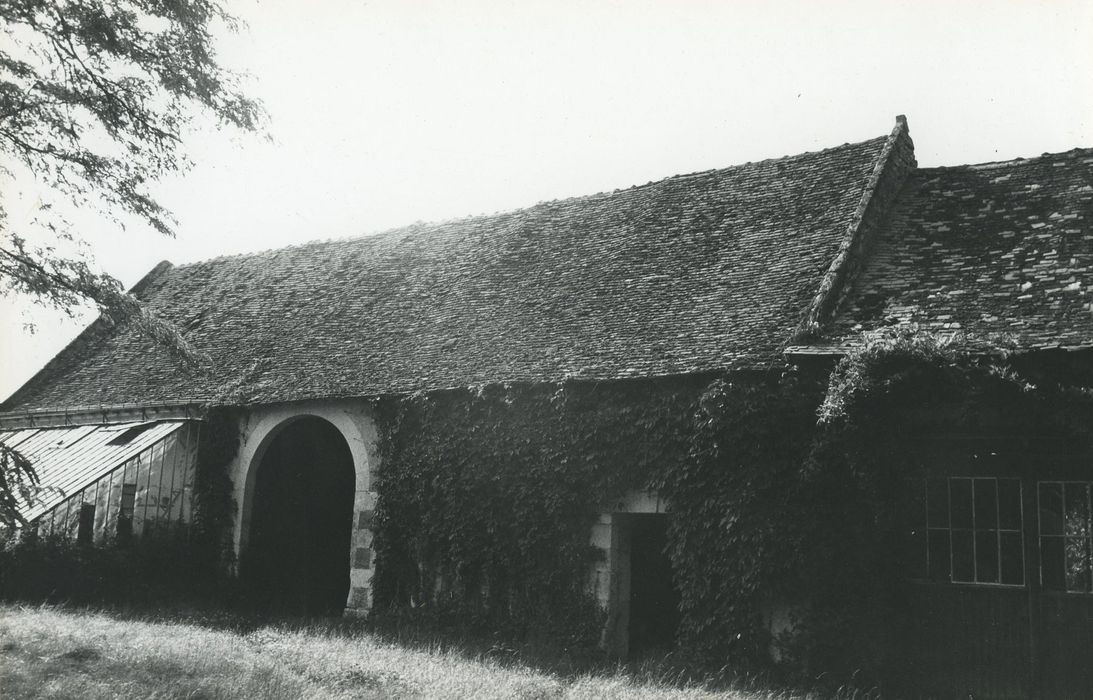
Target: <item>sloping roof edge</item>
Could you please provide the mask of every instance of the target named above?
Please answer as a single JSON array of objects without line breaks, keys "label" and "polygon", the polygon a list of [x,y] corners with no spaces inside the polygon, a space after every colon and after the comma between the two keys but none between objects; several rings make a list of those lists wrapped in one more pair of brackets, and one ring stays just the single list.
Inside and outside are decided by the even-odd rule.
[{"label": "sloping roof edge", "polygon": [[[793,358],[814,357],[840,359],[859,349],[859,345],[840,344],[836,345],[793,345],[786,347],[782,354],[791,362]],[[1061,344],[1039,347],[1020,348],[1006,351],[1010,356],[1034,356],[1040,353],[1052,352],[1079,353],[1093,350],[1093,340],[1089,343],[1067,345]],[[983,346],[982,355],[995,355],[1001,353],[999,349]]]},{"label": "sloping roof edge", "polygon": [[132,404],[81,406],[53,409],[37,409],[9,412],[0,412],[0,430],[36,428],[68,427],[91,424],[112,424],[136,421],[167,420],[173,419],[198,420],[205,418],[207,411],[207,404],[195,401],[178,401],[150,404]]},{"label": "sloping roof edge", "polygon": [[863,251],[871,234],[889,212],[906,178],[917,166],[914,154],[914,147],[905,115],[897,115],[896,122],[878,159],[875,167],[862,193],[861,199],[853,215],[844,239],[824,276],[800,326],[791,341],[793,343],[818,334],[830,320],[841,296],[853,281],[854,276],[860,268]]},{"label": "sloping roof edge", "polygon": [[[105,315],[100,313],[98,317],[88,325],[36,372],[25,381],[0,403],[0,406],[8,405],[28,387],[32,386],[42,376],[52,371],[56,365],[69,355],[71,350],[94,340],[96,334],[110,323]],[[129,294],[139,299],[142,292],[157,279],[175,266],[170,261],[162,260],[150,270],[128,290]],[[70,412],[63,409],[49,410],[44,413],[61,413]],[[75,412],[78,412],[85,408],[98,411],[100,407],[82,407]],[[0,412],[0,422],[9,414]],[[23,412],[16,412],[9,415],[16,415]]]}]

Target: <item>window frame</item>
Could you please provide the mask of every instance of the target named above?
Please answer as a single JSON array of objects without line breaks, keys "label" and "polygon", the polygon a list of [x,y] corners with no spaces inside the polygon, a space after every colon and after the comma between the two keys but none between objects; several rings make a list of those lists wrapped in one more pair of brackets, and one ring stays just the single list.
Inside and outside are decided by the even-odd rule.
[{"label": "window frame", "polygon": [[[1048,479],[1036,481],[1036,505],[1037,525],[1036,542],[1038,554],[1037,574],[1041,591],[1054,595],[1083,596],[1093,596],[1093,481],[1077,479]],[[1068,588],[1066,569],[1066,539],[1082,539],[1085,543],[1085,553],[1090,564],[1088,571],[1088,588],[1084,590],[1072,590]],[[1085,526],[1085,534],[1077,537],[1067,534],[1066,490],[1068,485],[1081,485],[1085,487],[1086,497]],[[1062,532],[1058,534],[1045,534],[1044,529],[1041,489],[1045,485],[1060,485],[1061,489],[1062,507],[1059,516],[1062,521]],[[1044,539],[1062,540],[1063,546],[1063,569],[1062,574],[1063,588],[1051,587],[1045,584],[1044,570],[1045,566]]]},{"label": "window frame", "polygon": [[[923,531],[919,553],[926,553],[920,575],[912,576],[912,580],[932,584],[997,588],[1011,590],[1027,588],[1029,581],[1026,541],[1026,530],[1024,480],[1017,476],[944,475],[923,477],[914,481],[921,490],[921,512],[915,519]],[[968,527],[954,527],[953,482],[967,481],[971,494]],[[995,580],[980,580],[979,536],[993,533],[995,544]],[[954,546],[954,533],[969,533],[971,542],[970,555],[971,580],[956,578],[956,552]],[[978,521],[980,515],[976,506],[977,481],[993,481],[993,523],[984,528]],[[1008,482],[1017,489],[1017,528],[1003,527],[1003,515],[1000,482]],[[1020,554],[1017,569],[1020,573],[1020,582],[1004,581],[1006,571],[1003,541],[1005,535],[1015,536]],[[944,569],[948,573],[946,578],[936,578],[932,576],[933,549],[931,543],[932,533],[943,533],[947,548],[948,562]],[[936,526],[931,520],[931,482],[945,482],[945,524]]]},{"label": "window frame", "polygon": [[88,546],[94,543],[96,508],[96,503],[81,502],[77,527],[76,541],[79,545]]},{"label": "window frame", "polygon": [[133,528],[135,515],[135,507],[138,487],[136,482],[122,482],[116,524],[116,533],[117,541],[121,544],[128,544],[134,536]]}]

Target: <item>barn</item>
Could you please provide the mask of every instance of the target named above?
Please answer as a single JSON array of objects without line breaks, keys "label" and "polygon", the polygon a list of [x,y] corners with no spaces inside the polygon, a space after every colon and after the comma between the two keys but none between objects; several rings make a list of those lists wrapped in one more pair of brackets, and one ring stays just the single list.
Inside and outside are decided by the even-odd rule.
[{"label": "barn", "polygon": [[[367,615],[375,605],[415,607],[453,598],[513,610],[528,580],[560,567],[549,538],[501,524],[537,514],[583,537],[581,593],[597,607],[598,645],[619,657],[671,645],[682,615],[693,619],[702,595],[687,580],[677,522],[734,521],[732,513],[690,512],[647,475],[682,468],[696,454],[682,428],[665,437],[659,432],[691,416],[712,382],[762,385],[791,371],[827,376],[834,364],[878,335],[910,329],[937,337],[966,335],[986,357],[1001,348],[1033,371],[1086,381],[1093,344],[1093,149],[980,165],[918,168],[906,120],[901,115],[889,135],[824,150],[684,175],[608,193],[542,203],[529,208],[176,266],[161,262],[132,292],[180,330],[199,358],[188,365],[134,329],[95,322],[0,407],[0,440],[36,463],[44,489],[24,510],[34,534],[107,547],[190,527],[201,498],[200,475],[214,468],[225,477],[233,509],[225,525],[226,567],[256,582],[272,607],[304,613]],[[902,517],[895,527],[907,541],[901,603],[918,621],[898,640],[911,673],[986,697],[1065,694],[1093,680],[1075,667],[1093,641],[1093,442],[1027,430],[984,410],[973,425],[954,432],[926,419],[899,485]],[[771,594],[755,610],[771,641],[794,628],[800,598]],[[539,435],[491,452],[500,424]],[[564,402],[584,410],[562,428],[551,422]],[[212,434],[232,436],[228,450],[207,449]],[[474,558],[497,542],[507,553],[487,561]],[[491,472],[525,484],[499,487]],[[593,412],[615,406],[609,421]],[[608,461],[612,476],[594,475]]]}]

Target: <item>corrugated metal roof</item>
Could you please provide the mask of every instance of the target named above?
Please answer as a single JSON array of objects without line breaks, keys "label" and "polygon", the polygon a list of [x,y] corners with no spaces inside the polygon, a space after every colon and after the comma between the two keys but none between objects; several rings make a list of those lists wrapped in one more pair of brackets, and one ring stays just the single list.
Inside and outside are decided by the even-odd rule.
[{"label": "corrugated metal roof", "polygon": [[[42,490],[33,504],[26,504],[21,510],[24,517],[31,520],[48,511],[95,481],[183,427],[187,421],[158,421],[43,429],[28,429],[0,432],[0,442],[17,450],[31,462],[37,472]],[[132,428],[134,435],[125,434]]]},{"label": "corrugated metal roof", "polygon": [[0,433],[0,442],[6,446],[15,449],[23,442],[40,431],[36,428],[30,428]]}]

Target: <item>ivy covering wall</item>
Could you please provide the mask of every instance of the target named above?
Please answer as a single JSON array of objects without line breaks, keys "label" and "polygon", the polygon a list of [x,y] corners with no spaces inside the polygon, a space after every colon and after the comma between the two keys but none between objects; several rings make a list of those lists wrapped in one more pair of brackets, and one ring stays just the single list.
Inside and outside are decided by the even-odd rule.
[{"label": "ivy covering wall", "polygon": [[[779,367],[762,373],[472,388],[379,399],[373,404],[381,431],[375,522],[375,613],[420,615],[441,625],[595,654],[605,619],[589,592],[590,563],[600,552],[589,544],[591,524],[623,494],[654,490],[670,504],[667,550],[682,603],[676,643],[680,656],[712,670],[770,667],[773,651],[783,669],[806,676],[881,678],[900,661],[905,582],[899,511],[906,478],[922,474],[921,441],[990,434],[1051,440],[1089,454],[1093,445],[1093,362],[1083,353],[1012,354],[965,340],[909,334],[873,338],[837,363]],[[230,530],[234,510],[226,468],[238,446],[237,415],[219,408],[204,423],[197,485],[199,506],[189,538],[170,551],[158,545],[144,552],[151,572],[168,574],[165,585],[224,587],[218,576],[231,563]],[[126,552],[99,553],[56,543],[9,544],[0,561],[0,595],[30,597],[59,581],[76,582],[75,593],[52,591],[50,598],[92,592],[87,601],[138,595],[118,583],[137,570]],[[793,628],[772,636],[770,615],[788,610]],[[163,589],[148,581],[148,597]]]},{"label": "ivy covering wall", "polygon": [[682,381],[492,387],[389,399],[380,404],[382,466],[378,486],[375,596],[378,608],[413,607],[475,627],[525,639],[539,635],[568,648],[590,648],[598,641],[602,618],[587,592],[588,565],[596,552],[589,544],[589,531],[597,513],[622,493],[648,486],[654,474],[686,463],[688,426],[703,380],[695,378]]},{"label": "ivy covering wall", "polygon": [[[821,673],[880,677],[898,657],[904,563],[898,516],[904,478],[920,467],[915,443],[923,437],[1004,430],[1088,443],[1092,403],[1080,376],[1057,361],[984,353],[979,345],[913,334],[872,339],[840,362],[747,375],[693,377],[594,384],[498,387],[384,399],[379,405],[382,459],[376,527],[378,610],[412,609],[523,639],[539,633],[566,647],[594,648],[601,628],[587,592],[590,525],[614,498],[632,490],[655,490],[671,504],[668,550],[682,602],[677,644],[680,654],[710,668],[767,666],[773,650],[784,668],[813,677]],[[772,638],[768,614],[788,610],[794,623],[793,631]]]}]

